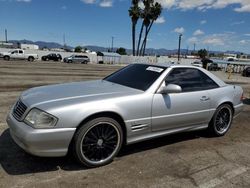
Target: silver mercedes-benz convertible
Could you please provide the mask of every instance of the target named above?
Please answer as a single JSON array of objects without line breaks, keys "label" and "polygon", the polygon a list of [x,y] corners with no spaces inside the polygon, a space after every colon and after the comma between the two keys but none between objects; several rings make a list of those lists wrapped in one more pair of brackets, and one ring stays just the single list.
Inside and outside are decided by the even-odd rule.
[{"label": "silver mercedes-benz convertible", "polygon": [[211,73],[199,67],[175,65],[147,64],[133,64],[123,68],[101,80],[54,85],[32,88],[22,93],[8,115],[7,120],[12,138],[22,148],[29,153],[39,156],[63,156],[72,151],[81,163],[90,167],[96,167],[110,163],[117,154],[123,144],[129,144],[157,137],[180,132],[206,129],[215,136],[222,136],[229,130],[234,116],[238,115],[242,108],[243,91],[241,87],[226,84]]}]

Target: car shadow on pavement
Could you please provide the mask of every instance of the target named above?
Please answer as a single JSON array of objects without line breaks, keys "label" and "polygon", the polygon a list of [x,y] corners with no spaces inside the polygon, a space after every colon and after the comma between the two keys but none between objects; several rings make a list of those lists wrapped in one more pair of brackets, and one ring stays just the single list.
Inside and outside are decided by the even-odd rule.
[{"label": "car shadow on pavement", "polygon": [[243,102],[245,105],[250,105],[250,99],[246,98],[248,99],[244,99]]},{"label": "car shadow on pavement", "polygon": [[156,138],[149,140],[125,146],[122,148],[118,156],[118,157],[122,157],[126,155],[131,155],[129,154],[138,153],[147,150],[149,150],[165,146],[170,145],[176,143],[184,142],[190,140],[197,139],[201,137],[207,137],[207,134],[202,131],[195,131],[193,132],[187,132],[168,135],[162,137]]},{"label": "car shadow on pavement", "polygon": [[[25,152],[15,144],[11,137],[8,128],[0,136],[0,171],[3,167],[3,170],[10,175],[19,175],[30,174],[34,173],[55,171],[60,170],[71,171],[86,170],[87,168],[83,166],[76,161],[73,156],[69,155],[65,157],[48,158],[44,157],[38,157],[30,155]],[[198,138],[203,137],[201,132],[190,132],[186,133],[182,133],[174,135],[171,135],[150,140],[130,145],[123,147],[116,158],[120,159],[124,156],[129,155],[134,153],[138,153],[147,150],[149,150],[168,145],[175,143],[181,142]]]},{"label": "car shadow on pavement", "polygon": [[12,139],[10,135],[9,129],[6,129],[0,136],[0,171],[1,169],[1,165],[6,172],[7,173],[11,175],[19,175],[26,174],[43,172],[56,171],[60,169],[65,170],[73,171],[74,170],[82,170],[86,169],[86,168],[80,165],[77,162],[73,157],[74,156],[58,157],[54,157],[56,158],[50,157],[39,157],[33,156],[27,153],[20,148],[16,144]]}]

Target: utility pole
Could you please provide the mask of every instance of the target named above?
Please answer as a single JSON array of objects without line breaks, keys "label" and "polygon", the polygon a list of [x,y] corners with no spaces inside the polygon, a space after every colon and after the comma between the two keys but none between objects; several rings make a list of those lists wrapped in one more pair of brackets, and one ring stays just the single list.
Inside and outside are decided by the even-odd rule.
[{"label": "utility pole", "polygon": [[181,44],[181,40],[182,34],[179,34],[179,41],[178,54],[178,63],[180,59],[180,52]]},{"label": "utility pole", "polygon": [[113,47],[114,41],[114,37],[112,35],[111,39],[112,37],[111,46],[111,52],[113,52]]},{"label": "utility pole", "polygon": [[65,35],[65,34],[64,32],[63,37],[63,44],[65,50],[66,48]]},{"label": "utility pole", "polygon": [[5,42],[8,43],[8,36],[7,29],[5,29]]},{"label": "utility pole", "polygon": [[196,43],[194,43],[194,54],[196,50]]}]

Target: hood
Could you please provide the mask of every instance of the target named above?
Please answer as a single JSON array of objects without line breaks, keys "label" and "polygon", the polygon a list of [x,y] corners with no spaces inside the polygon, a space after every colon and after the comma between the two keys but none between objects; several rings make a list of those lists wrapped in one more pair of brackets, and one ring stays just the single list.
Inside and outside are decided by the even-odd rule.
[{"label": "hood", "polygon": [[0,54],[5,55],[10,55],[12,53],[8,52],[0,52]]},{"label": "hood", "polygon": [[120,96],[142,93],[143,91],[138,90],[117,84],[102,80],[97,80],[95,81],[77,82],[65,84],[61,84],[45,86],[33,88],[26,91],[21,94],[21,99],[26,105],[30,106],[36,104],[52,102],[63,100],[63,101],[71,99],[82,100],[92,100],[96,98],[98,99],[109,98]]}]

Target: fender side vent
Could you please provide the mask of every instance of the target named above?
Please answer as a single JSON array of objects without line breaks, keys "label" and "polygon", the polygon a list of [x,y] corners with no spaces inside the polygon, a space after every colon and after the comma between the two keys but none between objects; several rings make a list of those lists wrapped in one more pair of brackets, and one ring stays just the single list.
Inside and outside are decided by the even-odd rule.
[{"label": "fender side vent", "polygon": [[132,125],[131,128],[132,131],[138,131],[143,130],[148,128],[148,124],[138,124],[136,125]]}]

